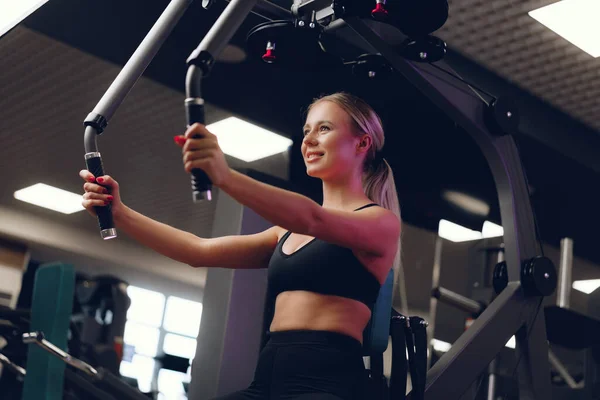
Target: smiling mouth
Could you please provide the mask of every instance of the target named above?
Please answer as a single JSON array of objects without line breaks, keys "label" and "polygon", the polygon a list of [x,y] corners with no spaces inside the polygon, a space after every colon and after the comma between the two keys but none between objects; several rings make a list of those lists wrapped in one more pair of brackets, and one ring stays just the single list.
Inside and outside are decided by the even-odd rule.
[{"label": "smiling mouth", "polygon": [[306,159],[308,161],[310,161],[318,159],[324,156],[324,153],[312,153],[314,154],[310,154]]}]

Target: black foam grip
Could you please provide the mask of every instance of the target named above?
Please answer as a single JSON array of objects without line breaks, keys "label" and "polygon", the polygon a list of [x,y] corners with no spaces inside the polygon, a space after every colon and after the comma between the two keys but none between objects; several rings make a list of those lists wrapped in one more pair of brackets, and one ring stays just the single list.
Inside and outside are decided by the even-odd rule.
[{"label": "black foam grip", "polygon": [[[212,184],[207,174],[202,169],[192,169],[191,176],[192,190],[195,198],[197,193],[206,192],[211,190]],[[204,104],[198,104],[192,101],[186,101],[185,104],[187,121],[188,127],[196,123],[204,124],[205,122]]]},{"label": "black foam grip", "polygon": [[[107,205],[100,207],[94,207],[97,214],[99,226],[101,231],[114,228],[114,226],[111,203]],[[99,177],[104,175],[102,160],[100,156],[95,157],[91,157],[86,159],[86,163],[88,171],[92,173],[94,177]],[[111,190],[108,186],[106,190]]]}]

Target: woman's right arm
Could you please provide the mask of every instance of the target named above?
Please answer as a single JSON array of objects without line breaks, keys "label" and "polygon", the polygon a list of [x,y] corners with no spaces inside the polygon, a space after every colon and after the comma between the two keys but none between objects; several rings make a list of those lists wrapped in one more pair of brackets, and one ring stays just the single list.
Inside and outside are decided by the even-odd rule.
[{"label": "woman's right arm", "polygon": [[245,235],[236,235],[205,239],[151,219],[125,206],[118,215],[114,216],[116,227],[140,243],[170,258],[194,267],[213,267],[239,269],[266,268],[271,257],[277,245],[279,228],[273,227],[257,234]]},{"label": "woman's right arm", "polygon": [[[257,234],[228,236],[206,239],[175,228],[147,217],[127,207],[121,202],[118,183],[111,177],[105,176],[99,186],[89,171],[83,170],[79,175],[88,182],[84,185],[83,205],[91,215],[95,215],[94,207],[112,203],[113,218],[116,227],[138,242],[167,257],[194,267],[214,267],[238,269],[261,268],[266,268],[278,241],[278,236],[281,228],[273,227]],[[104,188],[110,188],[110,192]]]}]

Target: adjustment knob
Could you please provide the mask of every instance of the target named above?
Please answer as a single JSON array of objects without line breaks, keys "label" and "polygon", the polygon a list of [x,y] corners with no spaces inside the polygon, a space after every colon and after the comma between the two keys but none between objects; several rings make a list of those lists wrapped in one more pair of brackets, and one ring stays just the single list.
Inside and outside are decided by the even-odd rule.
[{"label": "adjustment knob", "polygon": [[371,12],[372,17],[377,20],[384,20],[388,17],[388,12],[385,7],[385,0],[377,0],[376,2],[376,6]]},{"label": "adjustment knob", "polygon": [[274,63],[276,59],[275,52],[275,43],[269,42],[268,41],[265,54],[263,54],[262,58],[264,62],[270,63]]},{"label": "adjustment knob", "polygon": [[541,256],[524,261],[521,270],[521,283],[526,294],[532,296],[548,296],[552,294],[556,288],[557,284],[557,275],[555,267],[551,260],[546,257],[542,257]]}]

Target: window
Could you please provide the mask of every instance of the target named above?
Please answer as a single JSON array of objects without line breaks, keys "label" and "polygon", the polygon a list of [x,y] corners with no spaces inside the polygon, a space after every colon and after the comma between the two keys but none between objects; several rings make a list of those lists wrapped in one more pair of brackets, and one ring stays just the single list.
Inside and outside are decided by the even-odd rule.
[{"label": "window", "polygon": [[124,339],[125,343],[134,347],[134,353],[153,357],[157,355],[157,351],[160,333],[160,329],[130,321],[128,321],[125,326]]},{"label": "window", "polygon": [[131,304],[127,314],[127,320],[135,321],[149,326],[160,327],[162,322],[165,303],[165,296],[160,293],[132,286],[128,286],[127,293],[131,300]]},{"label": "window", "polygon": [[152,389],[152,382],[154,373],[155,363],[155,359],[135,354],[131,362],[123,361],[120,365],[120,373],[125,376],[137,379],[139,390],[146,393],[150,392]]},{"label": "window", "polygon": [[185,358],[192,360],[194,358],[196,349],[196,339],[169,333],[167,333],[164,338],[163,347],[163,351],[168,354]]},{"label": "window", "polygon": [[164,369],[160,369],[158,377],[158,385],[160,393],[159,399],[170,400],[180,400],[187,399],[184,387],[184,382],[189,383],[191,379],[189,374]]},{"label": "window", "polygon": [[139,388],[143,392],[159,391],[159,399],[168,400],[181,400],[186,399],[184,384],[191,381],[191,366],[186,373],[164,369],[157,370],[161,366],[153,359],[163,353],[191,360],[190,365],[196,351],[196,341],[200,324],[202,309],[202,303],[197,302],[173,296],[166,297],[161,293],[129,285],[127,292],[131,300],[131,305],[128,310],[124,336],[124,341],[132,356],[125,357],[120,366],[120,373],[125,376],[137,379]]},{"label": "window", "polygon": [[183,335],[196,337],[198,333],[199,329],[202,311],[202,304],[197,302],[187,300],[171,296],[167,301],[164,323],[165,330]]}]

